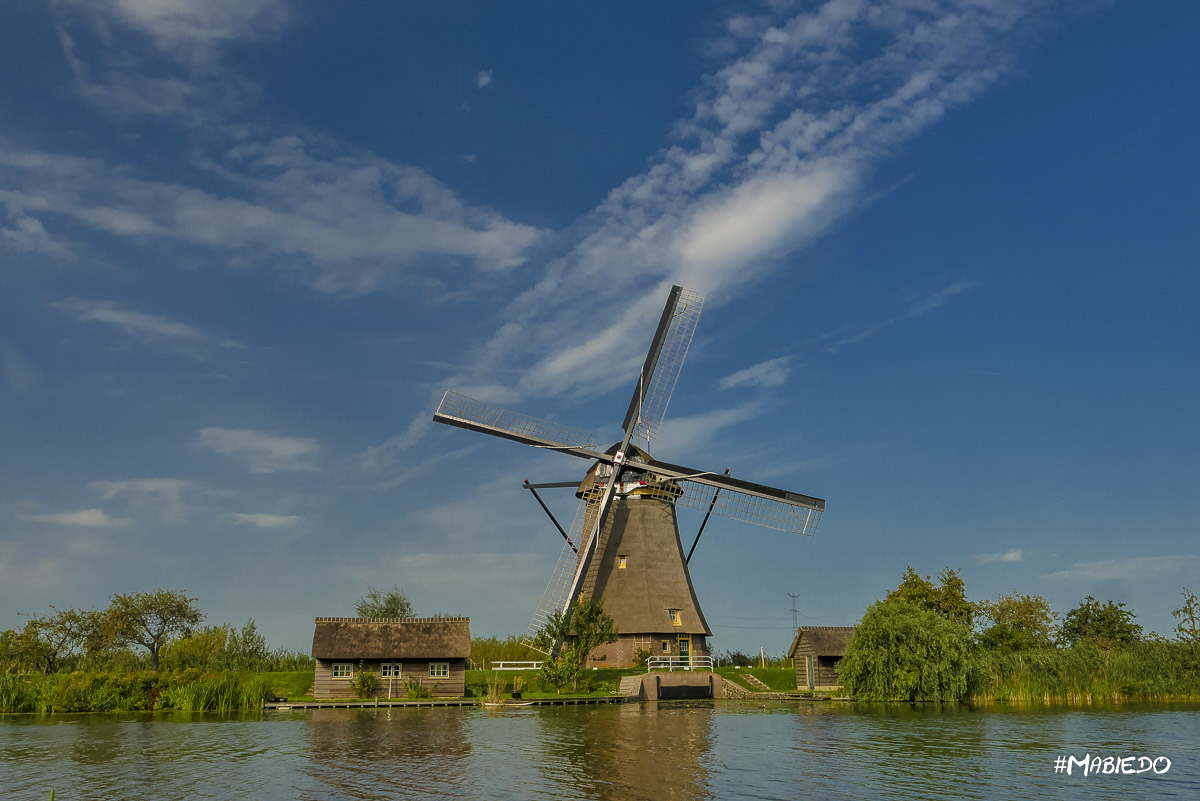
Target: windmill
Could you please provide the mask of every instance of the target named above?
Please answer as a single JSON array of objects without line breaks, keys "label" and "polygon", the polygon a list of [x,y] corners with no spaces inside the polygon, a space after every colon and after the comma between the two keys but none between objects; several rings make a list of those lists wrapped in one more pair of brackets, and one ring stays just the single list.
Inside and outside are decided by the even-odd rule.
[{"label": "windmill", "polygon": [[[565,611],[580,598],[601,598],[620,631],[619,641],[592,654],[619,666],[631,662],[637,649],[679,658],[708,653],[709,628],[698,603],[687,565],[712,514],[792,533],[813,535],[825,506],[824,500],[723,475],[652,459],[649,449],[659,430],[697,324],[704,295],[674,285],[664,309],[624,419],[622,441],[602,451],[596,449],[594,436],[586,431],[519,414],[447,390],[434,415],[434,421],[576,456],[593,463],[580,483],[526,484],[566,541],[523,641],[531,644],[555,611]],[[575,487],[580,502],[572,527],[565,531],[536,492],[549,487]],[[675,510],[680,507],[704,511],[704,517],[690,550],[684,554]]]}]

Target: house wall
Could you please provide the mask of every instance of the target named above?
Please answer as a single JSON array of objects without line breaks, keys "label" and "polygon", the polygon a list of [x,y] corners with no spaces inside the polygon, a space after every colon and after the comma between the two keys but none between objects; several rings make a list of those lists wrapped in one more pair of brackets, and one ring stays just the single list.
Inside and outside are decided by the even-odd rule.
[{"label": "house wall", "polygon": [[821,656],[816,654],[811,644],[802,640],[796,647],[794,658],[798,690],[803,692],[809,689],[808,665],[809,657],[813,657],[814,675],[813,689],[825,691],[835,689],[842,686],[835,667],[842,657],[838,656]]},{"label": "house wall", "polygon": [[[314,699],[355,698],[353,691],[349,689],[350,678],[333,679],[332,674],[333,662],[350,662],[353,666],[352,670],[357,674],[360,662],[363,670],[371,671],[379,677],[381,664],[385,661],[393,662],[400,661],[402,665],[401,676],[391,680],[391,698],[401,698],[405,697],[405,685],[410,675],[415,675],[422,685],[430,689],[435,697],[462,697],[465,693],[465,681],[466,659],[402,660],[361,660],[349,658],[345,659],[316,659],[314,686]],[[449,677],[436,679],[429,676],[429,662],[449,662]],[[389,698],[389,680],[380,676],[374,697]]]},{"label": "house wall", "polygon": [[[623,668],[633,666],[636,651],[640,648],[644,648],[648,638],[649,648],[653,656],[679,657],[678,632],[619,635],[617,642],[597,647],[591,653],[586,667],[600,667]],[[692,634],[690,652],[692,656],[706,656],[710,654],[705,636]],[[669,650],[662,650],[662,640],[667,640]]]}]

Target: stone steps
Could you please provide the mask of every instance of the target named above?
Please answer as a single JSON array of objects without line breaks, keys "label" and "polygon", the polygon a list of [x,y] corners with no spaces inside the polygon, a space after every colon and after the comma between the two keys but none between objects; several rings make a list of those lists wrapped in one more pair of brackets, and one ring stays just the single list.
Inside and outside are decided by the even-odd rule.
[{"label": "stone steps", "polygon": [[740,674],[740,677],[753,687],[759,690],[767,691],[771,690],[769,686],[751,674],[746,673],[744,674]]},{"label": "stone steps", "polygon": [[622,677],[619,688],[620,696],[637,698],[641,696],[642,688],[642,675],[634,675]]}]

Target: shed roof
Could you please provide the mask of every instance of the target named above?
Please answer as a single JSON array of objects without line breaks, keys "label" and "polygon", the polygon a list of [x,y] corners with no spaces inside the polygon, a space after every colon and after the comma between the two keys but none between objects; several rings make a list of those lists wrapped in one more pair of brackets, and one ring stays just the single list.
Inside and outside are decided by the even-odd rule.
[{"label": "shed roof", "polygon": [[820,656],[844,656],[849,642],[855,634],[855,627],[813,626],[809,627],[800,627],[794,640],[789,649],[788,656],[794,657],[802,640],[811,645],[815,653]]},{"label": "shed roof", "polygon": [[467,658],[470,654],[469,618],[464,617],[448,618],[317,618],[311,655],[318,659],[410,659]]}]

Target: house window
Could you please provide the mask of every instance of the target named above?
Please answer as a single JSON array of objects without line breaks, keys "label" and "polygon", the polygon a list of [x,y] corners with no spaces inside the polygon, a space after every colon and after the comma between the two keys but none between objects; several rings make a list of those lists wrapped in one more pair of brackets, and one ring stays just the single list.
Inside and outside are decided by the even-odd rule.
[{"label": "house window", "polygon": [[401,663],[382,663],[380,673],[381,678],[401,678]]},{"label": "house window", "polygon": [[682,624],[680,618],[679,609],[668,609],[668,614],[671,621],[674,626],[681,626]]},{"label": "house window", "polygon": [[661,651],[664,653],[670,653],[670,644],[669,640],[661,640]]},{"label": "house window", "polygon": [[635,650],[645,650],[649,651],[651,648],[651,637],[644,635],[636,635],[634,638],[634,646]]},{"label": "house window", "polygon": [[447,678],[449,675],[449,666],[447,662],[435,662],[429,664],[429,676],[432,678]]},{"label": "house window", "polygon": [[618,569],[626,569],[627,565],[627,561],[626,556],[622,555],[618,555]]},{"label": "house window", "polygon": [[350,678],[352,673],[352,663],[334,663],[332,666],[332,678]]}]

